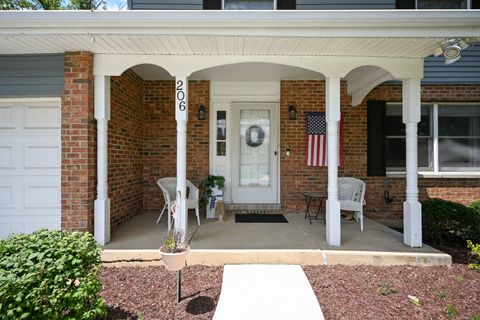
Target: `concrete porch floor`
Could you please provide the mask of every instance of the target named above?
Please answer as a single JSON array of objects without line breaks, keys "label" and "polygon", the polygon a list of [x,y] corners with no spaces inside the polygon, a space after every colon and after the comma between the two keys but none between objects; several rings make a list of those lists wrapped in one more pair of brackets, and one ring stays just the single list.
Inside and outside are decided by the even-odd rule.
[{"label": "concrete porch floor", "polygon": [[[303,214],[284,214],[289,223],[235,223],[234,216],[229,215],[227,221],[220,222],[212,219],[203,219],[191,242],[190,264],[257,263],[269,263],[274,262],[312,264],[367,264],[386,265],[399,264],[422,265],[451,265],[451,257],[436,249],[426,245],[421,248],[411,248],[403,244],[402,234],[370,219],[365,219],[364,232],[360,231],[359,223],[342,219],[342,245],[338,247],[329,246],[325,239],[325,224],[323,220],[315,220],[310,226],[308,219],[304,219]],[[150,261],[157,260],[161,240],[166,235],[167,227],[164,216],[160,224],[154,224],[158,215],[144,214],[133,218],[112,235],[110,243],[103,247],[103,261],[145,260]],[[189,214],[189,229],[192,234],[197,226],[194,214]]]}]

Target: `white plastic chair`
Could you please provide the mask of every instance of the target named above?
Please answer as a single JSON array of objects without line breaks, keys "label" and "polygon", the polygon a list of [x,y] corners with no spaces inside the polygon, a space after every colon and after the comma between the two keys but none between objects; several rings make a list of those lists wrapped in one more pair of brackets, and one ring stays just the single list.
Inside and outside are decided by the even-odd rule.
[{"label": "white plastic chair", "polygon": [[363,207],[365,203],[364,197],[366,188],[366,184],[362,181],[358,179],[345,177],[339,177],[338,180],[338,185],[340,208],[341,210],[350,211],[355,211],[355,218],[357,222],[360,220],[360,226],[362,232],[363,230]]},{"label": "white plastic chair", "polygon": [[[168,215],[168,229],[170,232],[171,226],[171,208],[173,204],[176,199],[176,187],[177,181],[176,177],[165,177],[157,180],[157,184],[162,191],[165,202],[165,204],[156,222],[158,224],[160,220],[166,208],[167,209]],[[195,209],[198,225],[200,225],[199,206],[199,189],[195,186],[188,180],[186,180],[187,194],[188,195],[186,201],[187,213],[189,209]]]}]

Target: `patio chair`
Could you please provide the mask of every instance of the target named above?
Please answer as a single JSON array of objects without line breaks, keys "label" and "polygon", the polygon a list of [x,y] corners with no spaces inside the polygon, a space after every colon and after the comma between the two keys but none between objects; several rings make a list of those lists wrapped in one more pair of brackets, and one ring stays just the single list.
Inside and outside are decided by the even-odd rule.
[{"label": "patio chair", "polygon": [[364,197],[366,188],[366,184],[362,181],[358,179],[345,177],[339,177],[338,180],[338,185],[340,208],[341,210],[350,211],[355,211],[355,220],[358,222],[360,219],[360,228],[363,233],[363,207],[365,203]]},{"label": "patio chair", "polygon": [[[157,180],[157,184],[162,191],[165,202],[165,204],[156,222],[158,224],[162,216],[166,209],[168,213],[168,229],[170,232],[171,226],[171,208],[173,204],[176,199],[176,187],[177,181],[176,177],[165,177]],[[186,204],[187,210],[191,209],[195,209],[198,225],[200,225],[199,206],[199,189],[195,186],[188,180],[186,180],[187,194]]]}]

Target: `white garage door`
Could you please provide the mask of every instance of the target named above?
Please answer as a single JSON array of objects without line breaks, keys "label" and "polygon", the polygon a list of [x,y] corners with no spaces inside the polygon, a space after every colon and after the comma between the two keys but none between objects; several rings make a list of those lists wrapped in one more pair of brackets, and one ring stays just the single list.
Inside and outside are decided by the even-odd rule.
[{"label": "white garage door", "polygon": [[60,99],[43,98],[35,99],[0,99],[0,238],[5,238],[12,233],[24,232],[29,233],[40,228],[60,229],[61,220],[60,166],[61,162],[61,122]]}]

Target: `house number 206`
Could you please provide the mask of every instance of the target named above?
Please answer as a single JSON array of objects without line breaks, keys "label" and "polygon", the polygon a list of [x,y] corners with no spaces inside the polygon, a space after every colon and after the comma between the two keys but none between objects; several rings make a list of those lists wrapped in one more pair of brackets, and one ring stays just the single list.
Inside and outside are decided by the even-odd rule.
[{"label": "house number 206", "polygon": [[186,100],[185,102],[186,95],[184,89],[184,82],[180,80],[178,80],[177,83],[176,92],[177,90],[176,97],[178,101],[178,107],[180,111],[185,111],[186,109]]}]

